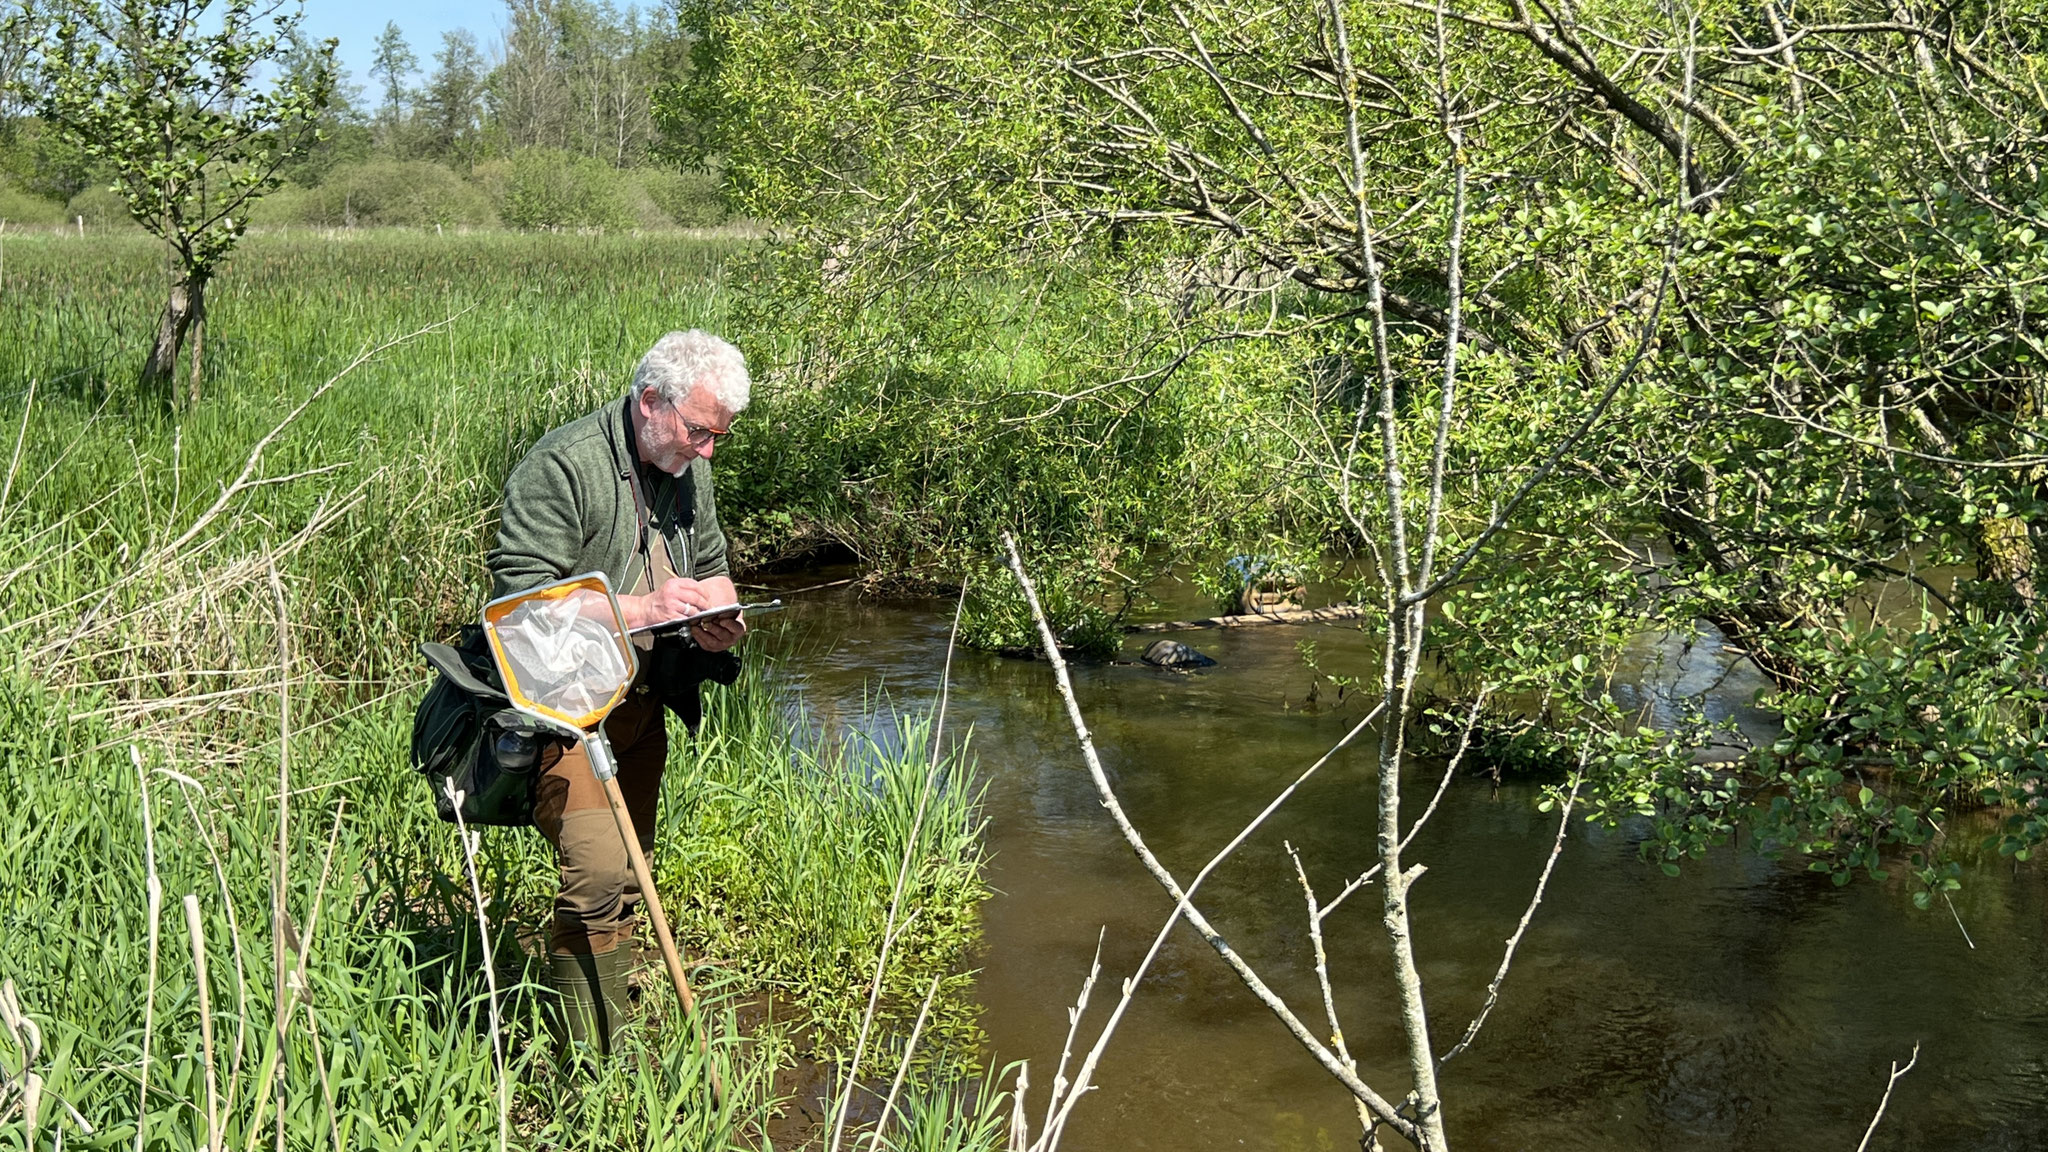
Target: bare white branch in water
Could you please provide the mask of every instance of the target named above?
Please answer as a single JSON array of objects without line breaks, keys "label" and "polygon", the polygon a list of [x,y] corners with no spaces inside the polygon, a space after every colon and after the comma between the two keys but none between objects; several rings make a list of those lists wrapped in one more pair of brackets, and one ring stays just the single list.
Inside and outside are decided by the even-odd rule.
[{"label": "bare white branch in water", "polygon": [[1892,1062],[1888,1080],[1883,1095],[1862,1139],[1858,1144],[1856,1152],[1865,1152],[1881,1121],[1896,1083],[1916,1066],[1920,1044],[1916,1041],[1906,1064],[1902,1068],[1896,1061]]},{"label": "bare white branch in water", "polygon": [[1503,958],[1488,988],[1483,1006],[1457,1044],[1439,1059],[1439,1066],[1462,1053],[1473,1041],[1496,1004],[1518,948],[1543,900],[1547,886],[1565,843],[1569,822],[1584,776],[1590,749],[1582,752],[1578,768],[1572,776],[1570,788],[1562,804],[1557,832],[1534,892],[1514,931],[1505,943]]},{"label": "bare white branch in water", "polygon": [[[1099,796],[1125,839],[1148,872],[1177,902],[1167,926],[1183,915],[1256,997],[1276,1016],[1301,1045],[1381,1121],[1414,1141],[1419,1131],[1394,1105],[1365,1083],[1325,1046],[1191,902],[1189,893],[1155,855],[1129,819],[1107,777],[1078,704],[1065,661],[1012,537],[1003,535],[1010,568],[1021,585],[1054,672],[1055,685],[1062,698]],[[1091,1081],[1095,1066],[1135,989],[1135,981],[1126,981],[1124,994],[1076,1077],[1076,1091],[1063,1104],[1051,1130],[1041,1133],[1039,1148],[1053,1148],[1084,1086]]]}]

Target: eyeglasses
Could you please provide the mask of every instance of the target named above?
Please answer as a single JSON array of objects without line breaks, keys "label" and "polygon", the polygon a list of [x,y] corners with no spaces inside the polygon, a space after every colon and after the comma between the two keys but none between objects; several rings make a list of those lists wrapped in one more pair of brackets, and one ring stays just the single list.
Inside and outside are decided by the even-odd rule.
[{"label": "eyeglasses", "polygon": [[731,428],[720,429],[697,425],[683,416],[680,406],[664,397],[664,401],[675,414],[678,422],[683,429],[685,442],[693,446],[700,446],[706,443],[715,443],[730,435]]},{"label": "eyeglasses", "polygon": [[692,445],[701,445],[708,442],[715,443],[730,435],[731,429],[716,429],[708,427],[701,427],[677,415],[683,429],[686,442]]}]

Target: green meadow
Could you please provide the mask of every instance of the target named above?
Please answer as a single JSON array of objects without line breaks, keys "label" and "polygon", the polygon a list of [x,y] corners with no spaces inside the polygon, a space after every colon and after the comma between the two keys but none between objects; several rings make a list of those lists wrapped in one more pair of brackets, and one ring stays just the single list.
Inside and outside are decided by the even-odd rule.
[{"label": "green meadow", "polygon": [[416,646],[475,616],[502,475],[541,432],[620,393],[637,355],[664,330],[728,320],[727,268],[752,242],[732,237],[347,233],[252,236],[210,293],[202,403],[176,417],[132,385],[163,292],[159,250],[143,237],[0,239],[0,980],[5,980],[0,1147],[274,1147],[304,1148],[763,1147],[780,1102],[775,1073],[797,1058],[841,1058],[858,1043],[899,868],[920,929],[890,956],[867,1049],[873,1076],[887,1081],[928,992],[932,997],[909,1104],[880,1147],[929,1147],[986,1129],[957,1115],[997,1100],[949,1088],[972,1067],[976,1035],[967,994],[982,896],[978,800],[969,759],[932,752],[928,718],[905,718],[885,749],[817,731],[760,652],[738,687],[711,695],[705,734],[672,756],[656,867],[700,986],[726,1096],[713,1104],[704,1065],[660,979],[646,978],[628,1055],[572,1082],[551,1061],[530,945],[552,897],[552,860],[528,830],[482,830],[470,844],[435,818],[406,758],[412,706],[426,679]]}]

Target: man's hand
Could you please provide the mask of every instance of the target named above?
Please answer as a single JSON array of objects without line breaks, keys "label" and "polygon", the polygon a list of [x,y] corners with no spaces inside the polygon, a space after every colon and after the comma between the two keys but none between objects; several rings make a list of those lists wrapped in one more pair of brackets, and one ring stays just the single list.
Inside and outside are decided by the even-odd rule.
[{"label": "man's hand", "polygon": [[714,600],[702,582],[683,578],[672,578],[641,599],[643,620],[629,621],[631,627],[644,627],[669,622],[716,606],[720,601]]},{"label": "man's hand", "polygon": [[[683,578],[671,578],[649,595],[641,597],[620,597],[629,628],[641,628],[676,620],[712,608],[737,602],[737,590],[729,578],[720,576],[700,581]],[[699,647],[710,652],[724,651],[736,644],[746,631],[745,622],[737,617],[705,622],[691,628],[691,636]]]},{"label": "man's hand", "polygon": [[[697,646],[708,652],[721,652],[729,649],[738,642],[747,630],[743,617],[735,616],[707,622],[691,627],[691,635]],[[696,589],[707,597],[703,607],[714,607],[738,602],[737,589],[729,578],[720,576],[696,582]],[[677,579],[670,584],[685,582]]]}]

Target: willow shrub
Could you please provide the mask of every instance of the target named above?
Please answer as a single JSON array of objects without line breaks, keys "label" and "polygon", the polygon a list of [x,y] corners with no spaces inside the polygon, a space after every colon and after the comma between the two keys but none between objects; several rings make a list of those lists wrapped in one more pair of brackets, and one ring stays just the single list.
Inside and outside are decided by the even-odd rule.
[{"label": "willow shrub", "polygon": [[526,148],[513,153],[506,159],[479,167],[476,179],[493,195],[501,219],[511,227],[530,230],[577,229],[617,230],[632,227],[637,222],[629,177],[601,161],[556,149]]},{"label": "willow shrub", "polygon": [[264,223],[322,226],[487,226],[497,224],[497,214],[489,194],[447,167],[427,161],[379,158],[336,167],[316,188],[284,190],[265,205],[259,205],[257,219]]},{"label": "willow shrub", "polygon": [[65,205],[16,189],[0,181],[0,220],[5,220],[17,226],[44,226],[60,224],[67,221]]},{"label": "willow shrub", "polygon": [[[970,580],[969,637],[983,647],[1036,644],[1000,559],[1002,533],[1013,532],[1045,574],[1057,626],[1076,647],[1099,652],[1116,646],[1120,614],[1159,576],[1181,562],[1219,560],[1281,533],[1321,542],[1335,529],[1324,499],[1329,488],[1293,424],[1314,401],[1299,370],[1321,352],[1312,341],[1230,342],[1208,328],[1165,332],[1177,292],[1201,290],[1177,282],[1169,261],[1139,274],[1082,260],[992,259],[967,275],[921,277],[851,253],[844,265],[802,240],[766,248],[733,273],[735,317],[767,388],[749,420],[744,468],[721,474],[721,492],[736,493],[734,521],[751,535],[794,549],[827,541],[845,548],[886,576],[929,585]],[[1187,352],[1178,372],[1161,372],[1179,348]]]}]

